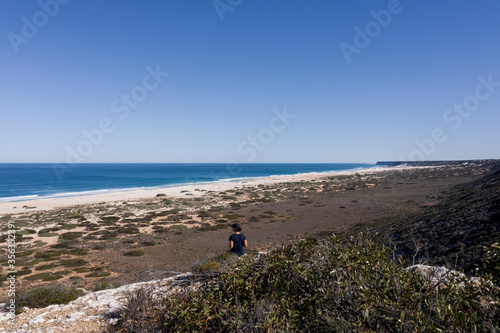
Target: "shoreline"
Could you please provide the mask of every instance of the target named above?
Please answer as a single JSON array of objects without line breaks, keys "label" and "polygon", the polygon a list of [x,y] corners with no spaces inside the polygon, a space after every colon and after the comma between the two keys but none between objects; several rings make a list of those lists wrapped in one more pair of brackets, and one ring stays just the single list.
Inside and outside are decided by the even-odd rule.
[{"label": "shoreline", "polygon": [[221,180],[212,182],[167,185],[164,187],[156,187],[140,189],[132,189],[128,190],[124,189],[105,193],[101,193],[55,197],[41,197],[29,200],[0,202],[0,214],[4,215],[13,214],[31,213],[38,211],[44,211],[81,205],[96,204],[103,202],[108,203],[149,199],[154,197],[158,194],[163,194],[167,196],[179,198],[189,193],[194,197],[202,196],[205,192],[212,191],[225,191],[240,187],[251,186],[266,185],[285,182],[292,182],[309,181],[321,178],[335,176],[345,176],[352,175],[357,173],[362,174],[374,172],[381,172],[389,170],[401,170],[421,168],[435,168],[436,166],[406,166],[399,166],[390,167],[382,166],[376,166],[369,168],[365,168],[339,171],[319,172],[302,173],[289,175],[275,175],[263,177]]},{"label": "shoreline", "polygon": [[[449,191],[458,185],[463,187],[491,171],[492,165],[477,165],[465,166],[456,164],[440,166],[404,166],[375,168],[328,173],[314,173],[267,177],[250,180],[178,187],[150,191],[122,192],[118,194],[127,198],[127,203],[117,200],[117,193],[95,196],[58,198],[32,209],[21,209],[22,213],[3,216],[2,221],[15,220],[19,227],[16,267],[20,270],[15,282],[18,290],[28,290],[52,283],[69,285],[88,290],[100,290],[102,285],[119,286],[161,279],[180,273],[192,272],[199,263],[209,262],[227,250],[227,239],[231,233],[230,224],[237,222],[243,225],[245,235],[249,241],[248,254],[254,254],[279,248],[296,239],[334,234],[344,237],[361,232],[367,235],[395,225],[403,225],[414,216],[445,200]],[[33,320],[29,317],[40,312],[26,312],[26,321]],[[0,297],[6,297],[8,289],[1,288]],[[7,238],[3,234],[4,246],[7,251]],[[84,199],[98,204],[83,204]],[[130,200],[131,194],[136,196],[137,200]],[[158,198],[159,192],[166,192]]]},{"label": "shoreline", "polygon": [[[48,284],[65,285],[92,290],[160,280],[181,273],[193,272],[200,264],[214,261],[227,251],[227,239],[232,232],[231,223],[240,223],[249,242],[246,252],[251,254],[280,248],[298,239],[324,237],[333,234],[347,240],[353,235],[393,235],[400,230],[410,230],[434,207],[441,207],[436,221],[426,229],[417,229],[416,233],[426,242],[430,230],[443,232],[441,218],[455,219],[449,212],[450,202],[458,214],[480,220],[489,207],[480,205],[478,216],[464,215],[459,208],[463,201],[455,199],[470,190],[481,195],[470,197],[464,204],[486,198],[490,205],[497,201],[491,194],[496,188],[488,188],[488,193],[478,192],[477,187],[489,183],[493,171],[498,172],[500,161],[484,163],[451,163],[443,165],[377,167],[368,169],[262,177],[254,179],[206,184],[190,184],[186,186],[85,196],[35,200],[24,202],[37,208],[15,208],[21,213],[4,215],[2,221],[14,220],[18,227],[16,242],[16,289],[31,290]],[[69,313],[63,313],[60,321],[52,310],[59,305],[44,309],[31,309],[20,315],[21,326],[28,323],[31,329],[53,327],[74,316]],[[5,255],[0,259],[7,263],[8,237],[6,227],[0,236]],[[479,234],[486,240],[492,233],[494,241],[498,238],[486,224]],[[464,230],[463,226],[445,230],[445,239],[454,238],[454,230]],[[83,311],[77,311],[79,327],[85,326]],[[4,268],[0,285],[8,287],[6,273]],[[6,298],[9,288],[0,288],[0,298]],[[20,206],[18,201],[1,205]],[[92,318],[99,313],[89,313]],[[48,309],[51,313],[43,318]],[[406,243],[397,243],[400,248]]]}]

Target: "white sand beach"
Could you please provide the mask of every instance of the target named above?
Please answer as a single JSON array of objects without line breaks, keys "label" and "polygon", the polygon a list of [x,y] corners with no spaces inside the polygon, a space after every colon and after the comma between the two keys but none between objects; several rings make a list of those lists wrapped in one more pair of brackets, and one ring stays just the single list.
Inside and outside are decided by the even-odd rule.
[{"label": "white sand beach", "polygon": [[236,188],[250,187],[285,182],[291,182],[310,181],[326,177],[356,174],[364,174],[399,169],[420,168],[422,167],[411,167],[401,166],[396,168],[378,167],[365,169],[342,171],[327,173],[310,173],[290,175],[274,176],[235,181],[226,181],[185,185],[170,187],[139,190],[121,191],[99,194],[50,198],[42,198],[33,200],[25,201],[6,202],[0,203],[0,215],[29,213],[41,210],[48,210],[80,205],[95,204],[102,202],[110,203],[115,202],[119,203],[125,201],[134,201],[151,198],[161,193],[173,197],[181,197],[189,193],[193,196],[200,196],[209,191],[224,191]]}]

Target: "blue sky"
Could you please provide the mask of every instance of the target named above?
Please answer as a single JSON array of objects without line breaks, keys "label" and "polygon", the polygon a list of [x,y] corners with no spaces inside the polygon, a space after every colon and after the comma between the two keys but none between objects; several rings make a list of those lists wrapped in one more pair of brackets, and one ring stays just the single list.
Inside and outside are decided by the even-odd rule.
[{"label": "blue sky", "polygon": [[372,162],[380,160],[420,160],[500,158],[500,86],[499,1],[474,2],[457,0],[323,1],[286,0],[154,1],[41,0],[41,1],[0,1],[0,94],[1,130],[0,162],[94,163],[93,162]]}]

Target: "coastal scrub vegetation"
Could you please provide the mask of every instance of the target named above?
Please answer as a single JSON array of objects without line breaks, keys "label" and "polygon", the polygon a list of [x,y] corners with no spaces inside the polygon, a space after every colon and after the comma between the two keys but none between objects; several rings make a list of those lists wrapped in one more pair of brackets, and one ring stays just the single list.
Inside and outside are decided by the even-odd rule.
[{"label": "coastal scrub vegetation", "polygon": [[303,239],[264,255],[243,257],[232,267],[208,278],[197,290],[181,293],[174,297],[149,299],[146,307],[128,306],[118,322],[108,329],[114,332],[152,331],[177,332],[183,331],[198,332],[359,332],[417,332],[460,331],[493,332],[500,329],[500,290],[494,278],[478,283],[464,277],[451,277],[448,281],[437,286],[415,271],[406,269],[405,263],[388,248],[362,237],[343,243],[333,236],[327,239]]},{"label": "coastal scrub vegetation", "polygon": [[84,295],[84,291],[74,287],[70,287],[60,284],[58,285],[49,285],[40,287],[26,291],[21,291],[16,294],[15,302],[16,308],[16,313],[19,313],[23,307],[38,308],[42,308],[52,304],[66,304]]},{"label": "coastal scrub vegetation", "polygon": [[[255,249],[273,249],[285,239],[317,230],[321,237],[334,231],[343,240],[360,233],[369,234],[392,250],[376,247],[388,253],[381,265],[409,266],[414,261],[449,267],[471,274],[484,276],[500,286],[500,250],[497,245],[500,233],[500,191],[500,171],[487,175],[489,168],[475,166],[423,171],[390,171],[381,176],[376,174],[328,177],[321,181],[284,182],[279,184],[251,186],[223,192],[207,191],[203,197],[159,197],[123,203],[100,203],[43,211],[36,211],[0,217],[2,221],[15,220],[17,232],[16,275],[20,287],[27,289],[51,283],[65,284],[92,289],[97,281],[111,285],[144,278],[136,263],[153,262],[177,271],[189,270],[192,258],[201,258],[210,252],[194,252],[180,241],[201,232],[205,240],[216,239],[234,222],[240,222],[258,234],[265,233],[261,240],[251,239]],[[242,294],[244,302],[221,291],[206,300],[214,309],[209,315],[192,323],[202,331],[233,330],[268,331],[307,330],[312,327],[299,303],[311,296],[279,286],[273,290],[264,290],[257,296],[248,295],[242,284],[236,284],[234,293]],[[195,312],[204,309],[198,302],[217,285],[225,289],[228,285],[227,275],[245,282],[253,290],[270,285],[262,282],[264,272],[252,266],[259,261],[278,268],[279,251],[259,259],[230,257],[213,255],[192,266],[196,279],[205,281],[199,295],[185,295],[179,298],[183,303],[162,308],[165,301],[156,299],[152,304],[159,307],[158,318],[146,313],[145,318],[153,318],[152,325],[167,331],[171,324],[168,315],[176,311],[188,311],[187,305],[193,303]],[[378,331],[372,322],[378,311],[389,311],[386,321],[394,320],[393,326],[382,331],[403,331],[408,327],[425,330],[426,325],[404,326],[403,322],[411,323],[418,314],[410,306],[406,308],[397,300],[383,298],[379,275],[367,273],[364,280],[355,275],[351,280],[338,280],[337,288],[352,288],[351,296],[361,299],[360,290],[348,285],[363,283],[373,289],[373,299],[358,304],[368,304],[368,319],[351,303],[345,313],[332,315],[327,312],[343,301],[322,300],[317,321],[326,320],[331,330]],[[320,297],[337,297],[331,277],[323,266],[299,261],[291,263],[292,272],[287,273],[274,269],[275,281],[295,283],[299,289],[309,285],[293,279],[293,274],[307,276],[308,282]],[[311,253],[326,247],[332,247],[331,251],[347,251],[348,246],[331,242],[306,240],[299,244],[311,243]],[[451,292],[438,297],[426,289],[431,302],[444,304],[429,309],[447,312],[445,305],[453,299]],[[374,265],[379,260],[377,253],[364,252],[365,256],[351,257],[351,266],[338,266],[350,273],[357,257]],[[498,325],[498,314],[478,320],[485,324],[487,319],[496,324],[479,326],[478,332]],[[280,326],[287,311],[306,319],[293,319],[288,326]],[[175,254],[165,251],[158,255],[157,249],[168,244],[179,244]],[[0,231],[0,247],[6,249],[8,237],[6,225]],[[389,290],[405,279],[397,273],[394,278],[396,282],[386,285]],[[135,314],[125,313],[125,318],[137,318],[140,326],[143,311]],[[0,257],[0,265],[8,267],[8,258],[5,250]],[[451,179],[434,187],[435,177],[445,177]],[[484,304],[497,305],[498,297],[494,295]],[[361,316],[362,326],[356,326],[350,321]],[[338,221],[346,224],[341,230],[332,228]],[[221,305],[216,296],[229,302],[227,308]],[[1,274],[0,285],[5,285],[8,275]],[[119,265],[126,261],[130,266],[125,272]],[[103,260],[99,262],[91,259],[97,252]],[[469,314],[480,310],[474,307],[463,311]],[[394,203],[394,209],[385,209],[386,202]],[[281,234],[268,233],[270,229],[277,227]],[[281,304],[281,296],[290,292],[290,296]],[[187,316],[179,322],[180,327],[190,320]],[[324,278],[326,287],[314,280]],[[407,260],[403,263],[394,257],[399,255]],[[119,329],[133,331],[129,326],[124,325]],[[444,323],[439,321],[433,327],[444,327]],[[450,321],[451,325],[461,325],[459,321]],[[496,313],[496,308],[488,308],[489,313]],[[334,260],[333,256],[325,256],[325,260]],[[312,272],[304,274],[306,265]],[[425,320],[435,320],[430,314]],[[401,201],[394,199],[402,193]],[[253,278],[252,270],[260,276]],[[226,318],[234,314],[236,319]]]}]

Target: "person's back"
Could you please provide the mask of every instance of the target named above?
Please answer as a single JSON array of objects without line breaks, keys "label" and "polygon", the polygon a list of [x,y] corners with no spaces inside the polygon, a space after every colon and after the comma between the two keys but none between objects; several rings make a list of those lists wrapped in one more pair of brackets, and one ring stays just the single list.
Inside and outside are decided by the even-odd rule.
[{"label": "person's back", "polygon": [[245,235],[241,233],[241,226],[238,224],[240,223],[236,223],[231,226],[233,228],[234,234],[230,236],[229,241],[229,251],[234,253],[238,255],[239,256],[244,255],[244,250],[242,248],[247,247],[247,243]]}]

